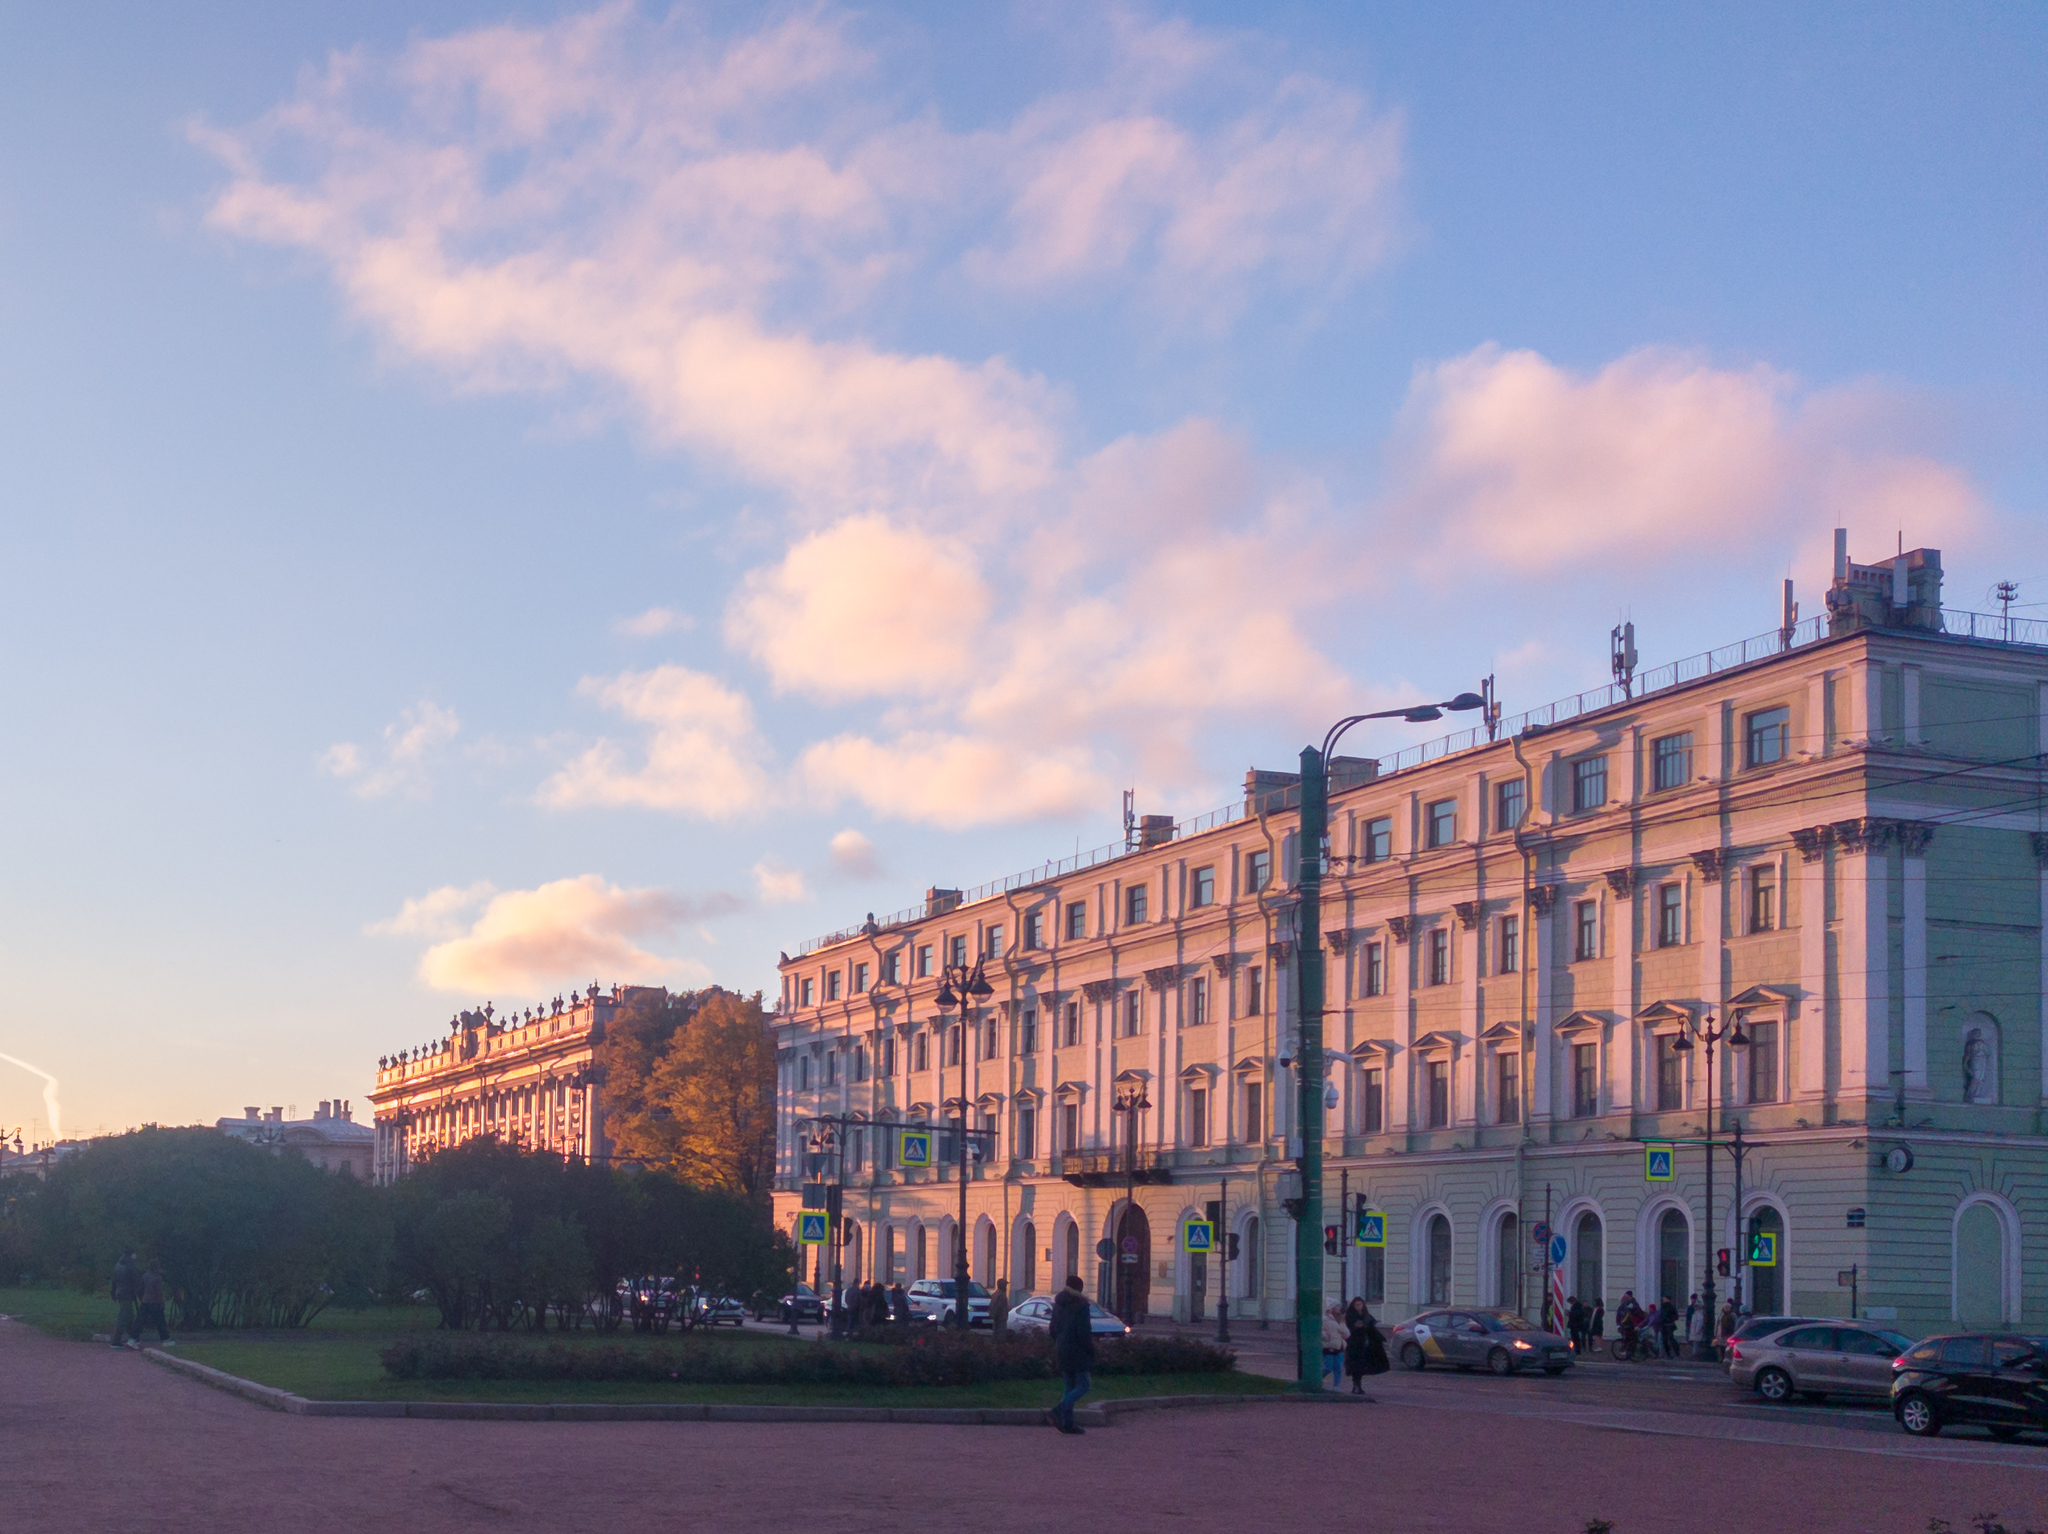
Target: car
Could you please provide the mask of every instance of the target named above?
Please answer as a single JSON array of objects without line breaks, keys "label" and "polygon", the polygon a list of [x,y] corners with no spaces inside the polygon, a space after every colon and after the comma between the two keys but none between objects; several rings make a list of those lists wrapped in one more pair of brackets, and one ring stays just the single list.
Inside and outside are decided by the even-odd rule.
[{"label": "car", "polygon": [[[1011,1329],[1025,1333],[1049,1333],[1053,1304],[1052,1297],[1036,1296],[1023,1300],[1009,1312],[1007,1324]],[[1130,1335],[1132,1329],[1121,1320],[1098,1305],[1089,1302],[1092,1335],[1118,1337]]]},{"label": "car", "polygon": [[809,1284],[799,1282],[791,1292],[782,1296],[779,1308],[780,1319],[785,1323],[792,1322],[821,1324],[824,1318],[823,1305],[817,1293]]},{"label": "car", "polygon": [[[910,1284],[907,1294],[912,1319],[931,1322],[954,1320],[957,1308],[954,1279],[920,1279]],[[968,1292],[969,1327],[987,1327],[991,1325],[989,1294],[983,1286],[970,1280]]]},{"label": "car", "polygon": [[1825,1324],[1831,1318],[1810,1316],[1784,1315],[1744,1316],[1733,1332],[1721,1340],[1721,1363],[1725,1371],[1731,1369],[1733,1361],[1729,1344],[1777,1331],[1798,1323]]},{"label": "car", "polygon": [[744,1326],[747,1316],[747,1311],[744,1303],[728,1294],[699,1294],[696,1303],[696,1317],[699,1325],[715,1328],[720,1325]]},{"label": "car", "polygon": [[1865,1323],[1800,1322],[1746,1337],[1737,1336],[1728,1343],[1730,1377],[1737,1385],[1751,1388],[1766,1401],[1783,1404],[1798,1395],[1815,1402],[1831,1396],[1887,1399],[1891,1390],[1893,1360],[1914,1345],[1911,1337]]},{"label": "car", "polygon": [[1395,1325],[1388,1339],[1392,1361],[1417,1372],[1435,1363],[1465,1370],[1483,1367],[1495,1375],[1512,1375],[1526,1368],[1540,1368],[1545,1375],[1559,1376],[1574,1362],[1568,1339],[1505,1308],[1432,1309]]},{"label": "car", "polygon": [[1949,1425],[1983,1425],[1994,1438],[2009,1442],[2023,1431],[2048,1431],[2048,1337],[1998,1333],[1972,1333],[1929,1338],[1905,1350],[1892,1364],[1891,1399],[1894,1415],[1906,1433],[1922,1437],[1933,1437]]}]

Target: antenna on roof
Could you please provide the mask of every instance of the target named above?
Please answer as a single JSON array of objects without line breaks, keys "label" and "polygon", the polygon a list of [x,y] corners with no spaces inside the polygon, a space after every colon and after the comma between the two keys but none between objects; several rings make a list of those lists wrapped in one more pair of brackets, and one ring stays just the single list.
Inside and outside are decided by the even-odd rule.
[{"label": "antenna on roof", "polygon": [[1126,789],[1123,794],[1123,815],[1126,853],[1136,850],[1138,834],[1135,807],[1135,789]]},{"label": "antenna on roof", "polygon": [[1613,674],[1625,697],[1632,696],[1632,678],[1637,662],[1633,622],[1616,626],[1611,632],[1611,665]]},{"label": "antenna on roof", "polygon": [[1794,595],[1794,580],[1788,577],[1783,582],[1780,636],[1781,649],[1789,650],[1792,646],[1798,621],[1799,607]]},{"label": "antenna on roof", "polygon": [[2011,642],[2013,635],[2012,627],[2011,608],[2018,598],[2018,582],[2007,580],[1998,582],[1994,589],[1994,598],[2000,604],[2005,640]]}]

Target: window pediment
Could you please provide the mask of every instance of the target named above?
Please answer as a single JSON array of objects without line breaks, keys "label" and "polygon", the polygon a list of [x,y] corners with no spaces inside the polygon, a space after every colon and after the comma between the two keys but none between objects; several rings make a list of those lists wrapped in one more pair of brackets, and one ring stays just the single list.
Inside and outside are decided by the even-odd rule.
[{"label": "window pediment", "polygon": [[1691,1028],[1696,1010],[1689,1005],[1668,1001],[1659,1001],[1639,1012],[1636,1017],[1637,1022],[1653,1033],[1671,1032]]},{"label": "window pediment", "polygon": [[1797,989],[1789,986],[1767,985],[1754,986],[1731,998],[1728,1004],[1730,1010],[1789,1006],[1797,997]]},{"label": "window pediment", "polygon": [[1236,1074],[1241,1077],[1247,1077],[1264,1074],[1264,1064],[1258,1060],[1248,1058],[1238,1062],[1233,1069]]},{"label": "window pediment", "polygon": [[1447,1030],[1437,1030],[1421,1036],[1415,1041],[1413,1048],[1416,1053],[1425,1057],[1446,1055],[1457,1051],[1467,1042],[1466,1037],[1459,1033]]},{"label": "window pediment", "polygon": [[1503,1021],[1495,1024],[1480,1033],[1480,1042],[1496,1047],[1508,1045],[1520,1046],[1522,1042],[1522,1029],[1519,1023]]},{"label": "window pediment", "polygon": [[1179,1074],[1181,1082],[1200,1085],[1207,1083],[1220,1073],[1219,1069],[1211,1063],[1197,1063],[1186,1066]]},{"label": "window pediment", "polygon": [[1391,1060],[1398,1047],[1393,1041],[1385,1039],[1369,1039],[1356,1044],[1349,1053],[1358,1062]]},{"label": "window pediment", "polygon": [[1596,1037],[1605,1032],[1610,1020],[1598,1011],[1575,1010],[1553,1024],[1555,1033],[1568,1038],[1582,1038]]},{"label": "window pediment", "polygon": [[1088,1090],[1087,1084],[1083,1081],[1075,1079],[1060,1083],[1055,1089],[1055,1095],[1063,1101],[1076,1102],[1084,1098]]}]

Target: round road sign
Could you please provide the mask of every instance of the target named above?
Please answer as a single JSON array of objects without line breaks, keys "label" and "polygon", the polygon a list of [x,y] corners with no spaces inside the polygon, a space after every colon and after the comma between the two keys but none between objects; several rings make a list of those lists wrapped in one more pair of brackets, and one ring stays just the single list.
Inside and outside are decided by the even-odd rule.
[{"label": "round road sign", "polygon": [[1099,1259],[1107,1262],[1115,1253],[1115,1245],[1109,1238],[1102,1238],[1096,1245],[1096,1253]]}]

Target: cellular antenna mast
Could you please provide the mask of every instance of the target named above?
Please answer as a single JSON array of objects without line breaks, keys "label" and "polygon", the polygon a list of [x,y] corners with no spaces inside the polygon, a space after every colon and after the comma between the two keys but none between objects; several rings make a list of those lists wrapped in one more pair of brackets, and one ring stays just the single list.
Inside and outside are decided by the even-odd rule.
[{"label": "cellular antenna mast", "polygon": [[2004,637],[2009,643],[2013,638],[2011,608],[2018,598],[2018,583],[2010,580],[1998,582],[1994,589],[1994,598],[2000,604],[2004,630]]},{"label": "cellular antenna mast", "polygon": [[1633,621],[1616,626],[1611,632],[1611,661],[1612,671],[1618,685],[1622,687],[1625,697],[1632,696],[1632,677],[1637,664],[1637,653],[1634,641]]}]

